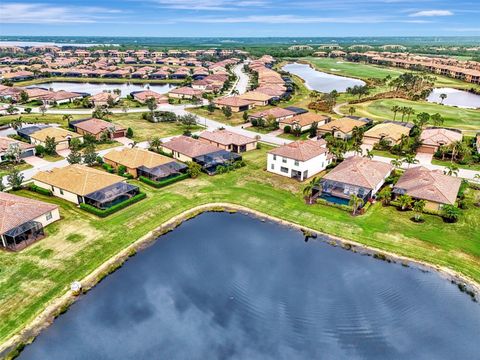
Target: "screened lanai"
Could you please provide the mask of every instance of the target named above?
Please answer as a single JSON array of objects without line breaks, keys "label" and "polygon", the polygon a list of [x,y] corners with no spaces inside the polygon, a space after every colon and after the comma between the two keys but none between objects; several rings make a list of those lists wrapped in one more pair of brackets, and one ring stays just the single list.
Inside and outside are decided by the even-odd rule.
[{"label": "screened lanai", "polygon": [[197,163],[202,166],[202,168],[207,174],[211,175],[215,174],[217,166],[224,166],[234,162],[243,159],[239,154],[229,152],[225,150],[220,150],[207,154],[206,154],[193,158],[193,161]]},{"label": "screened lanai", "polygon": [[143,176],[150,179],[154,181],[158,181],[163,180],[174,177],[181,174],[181,173],[185,173],[188,168],[188,166],[184,164],[174,161],[168,163],[157,166],[153,168],[148,168],[144,166],[140,166],[137,170],[138,176]]},{"label": "screened lanai", "polygon": [[19,250],[29,245],[38,239],[44,236],[44,232],[42,224],[39,222],[31,220],[25,223],[14,228],[9,230],[3,234],[1,244],[4,247],[11,250]]},{"label": "screened lanai", "polygon": [[97,208],[102,209],[107,209],[132,197],[139,193],[139,187],[123,182],[119,182],[84,196],[84,202]]}]

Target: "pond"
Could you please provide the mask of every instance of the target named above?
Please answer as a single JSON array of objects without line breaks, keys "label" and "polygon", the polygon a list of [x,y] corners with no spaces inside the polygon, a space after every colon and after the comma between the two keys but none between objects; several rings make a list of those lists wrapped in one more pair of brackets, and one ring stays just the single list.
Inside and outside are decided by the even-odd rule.
[{"label": "pond", "polygon": [[291,63],[282,67],[283,70],[298,76],[304,80],[307,88],[311,90],[315,90],[324,93],[328,93],[334,90],[341,92],[345,92],[348,87],[352,87],[359,84],[361,86],[366,84],[364,81],[347,77],[325,73],[314,69],[310,66],[306,64],[295,63]]},{"label": "pond", "polygon": [[206,213],[184,223],[177,229],[161,237],[149,248],[140,252],[75,303],[21,353],[20,359],[287,359],[472,359],[478,355],[478,331],[480,327],[480,305],[439,274],[387,262],[329,245],[321,238],[306,242],[299,231],[271,222],[262,222],[245,214]]},{"label": "pond", "polygon": [[72,82],[47,82],[45,83],[38,84],[28,87],[40,87],[55,90],[53,91],[63,90],[73,92],[88,93],[92,95],[105,91],[112,91],[116,89],[121,89],[121,97],[125,97],[131,93],[131,92],[149,89],[158,93],[165,94],[177,86],[170,84],[151,84],[117,83],[94,83]]},{"label": "pond", "polygon": [[[480,95],[475,94],[465,91],[452,88],[434,88],[430,94],[427,98],[427,102],[439,103],[443,103],[444,105],[455,106],[463,108],[480,108]],[[445,94],[446,98],[442,100],[441,94]]]}]

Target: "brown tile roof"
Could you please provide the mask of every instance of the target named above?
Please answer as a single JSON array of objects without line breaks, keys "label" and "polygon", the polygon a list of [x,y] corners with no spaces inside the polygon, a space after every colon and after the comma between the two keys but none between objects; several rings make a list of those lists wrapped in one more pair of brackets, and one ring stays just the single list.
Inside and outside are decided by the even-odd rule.
[{"label": "brown tile roof", "polygon": [[395,185],[395,189],[400,189],[406,192],[410,196],[415,198],[422,199],[444,204],[454,204],[461,184],[461,179],[443,174],[441,171],[437,170],[432,171],[422,166],[407,169]]},{"label": "brown tile roof", "polygon": [[181,95],[198,96],[202,96],[203,92],[203,91],[189,87],[179,87],[181,88],[177,88],[170,91],[170,93],[175,94]]},{"label": "brown tile roof", "polygon": [[462,141],[462,134],[456,131],[451,130],[442,128],[430,128],[422,131],[420,138],[423,144],[426,145],[438,146],[441,145],[448,145],[456,141]]},{"label": "brown tile roof", "polygon": [[280,156],[300,161],[306,161],[316,157],[327,152],[326,143],[323,139],[317,141],[315,140],[309,140],[297,141],[281,146],[268,152],[271,154]]},{"label": "brown tile roof", "polygon": [[381,123],[377,125],[372,128],[368,130],[363,134],[366,136],[380,139],[386,137],[397,141],[401,139],[402,135],[406,135],[408,136],[410,132],[410,128],[399,124],[391,123]]},{"label": "brown tile roof", "polygon": [[337,119],[319,127],[318,129],[320,130],[327,131],[340,131],[346,134],[351,132],[355,127],[361,127],[367,124],[364,121],[353,119],[346,117],[345,118]]},{"label": "brown tile roof", "polygon": [[137,168],[143,166],[148,168],[152,168],[168,163],[175,161],[173,159],[147,150],[136,148],[124,148],[120,150],[113,150],[104,155],[104,159],[109,160],[129,168]]},{"label": "brown tile roof", "polygon": [[180,153],[192,158],[198,156],[218,151],[217,147],[213,145],[207,144],[199,140],[190,137],[184,136],[179,136],[161,145],[166,148]]},{"label": "brown tile roof", "polygon": [[200,134],[199,137],[211,141],[224,145],[228,145],[232,144],[237,145],[245,145],[251,143],[256,142],[256,140],[252,138],[235,133],[231,132],[227,130],[217,130],[215,131],[205,131]]},{"label": "brown tile roof", "polygon": [[258,118],[266,118],[270,116],[272,116],[276,119],[289,116],[294,116],[296,113],[290,110],[277,107],[274,108],[257,112],[250,115],[251,117]]},{"label": "brown tile roof", "polygon": [[163,102],[168,102],[168,98],[166,95],[162,94],[149,90],[144,90],[146,91],[135,92],[133,95],[134,99],[144,103],[148,98],[153,98],[158,102],[156,103]]},{"label": "brown tile roof", "polygon": [[115,131],[121,131],[126,129],[107,121],[100,119],[96,118],[92,118],[75,124],[75,127],[84,131],[91,134],[96,135],[106,131],[111,128]]},{"label": "brown tile roof", "polygon": [[253,104],[253,101],[244,99],[237,96],[232,96],[230,97],[218,98],[213,101],[215,105],[219,106],[240,107],[251,105]]},{"label": "brown tile roof", "polygon": [[239,96],[239,97],[246,100],[257,101],[263,101],[261,102],[269,101],[273,97],[269,95],[261,92],[255,91],[250,91],[240,95]]},{"label": "brown tile roof", "polygon": [[125,181],[125,178],[82,165],[75,164],[61,168],[57,168],[47,171],[42,171],[33,176],[32,179],[54,186],[78,195],[83,196],[117,183]]},{"label": "brown tile roof", "polygon": [[18,144],[20,148],[20,149],[24,150],[34,148],[34,145],[30,144],[7,137],[0,136],[0,152],[5,152],[9,150],[11,145],[14,144]]},{"label": "brown tile roof", "polygon": [[297,115],[293,117],[282,120],[280,122],[284,124],[297,124],[301,126],[302,127],[310,125],[316,122],[321,124],[321,123],[325,122],[330,118],[327,116],[309,112],[303,114]]},{"label": "brown tile roof", "polygon": [[58,208],[58,206],[51,204],[35,200],[22,197],[8,193],[0,192],[0,235],[10,230],[27,222],[35,219],[50,211],[52,211]]},{"label": "brown tile roof", "polygon": [[346,159],[329,172],[323,179],[338,182],[370,189],[374,189],[390,174],[393,169],[391,164],[373,160],[363,157],[357,156],[353,156]]},{"label": "brown tile roof", "polygon": [[55,139],[56,143],[68,140],[72,138],[81,138],[82,136],[76,133],[57,127],[48,127],[37,131],[31,134],[30,137],[39,141],[44,142],[48,136]]}]

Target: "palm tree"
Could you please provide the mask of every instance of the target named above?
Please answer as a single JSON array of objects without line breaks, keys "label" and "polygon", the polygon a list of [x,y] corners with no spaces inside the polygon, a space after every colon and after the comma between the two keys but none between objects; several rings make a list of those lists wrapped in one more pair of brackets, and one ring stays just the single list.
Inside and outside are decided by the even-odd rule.
[{"label": "palm tree", "polygon": [[443,93],[442,92],[439,96],[441,100],[441,104],[443,104],[444,100],[447,98],[447,94]]},{"label": "palm tree", "polygon": [[415,110],[413,108],[409,107],[407,107],[405,111],[407,116],[407,121],[411,120],[410,119],[410,116],[414,114],[415,114]]},{"label": "palm tree", "polygon": [[393,119],[395,122],[397,112],[401,111],[401,107],[397,106],[399,105],[394,105],[391,109],[391,110],[393,113],[394,114]]},{"label": "palm tree", "polygon": [[442,206],[442,217],[449,222],[457,222],[461,214],[459,208],[453,205],[447,205],[449,204]]},{"label": "palm tree", "polygon": [[398,197],[398,202],[402,210],[404,210],[410,207],[413,201],[413,199],[408,195],[404,194]]},{"label": "palm tree", "polygon": [[452,152],[451,160],[452,162],[457,159],[456,158],[458,150],[462,143],[462,141],[458,140],[453,142],[452,142],[449,147],[450,148]]},{"label": "palm tree", "polygon": [[431,115],[431,119],[434,125],[437,126],[442,126],[444,122],[444,120],[442,116],[438,113],[434,113],[436,114]]},{"label": "palm tree", "polygon": [[353,211],[352,212],[353,215],[356,215],[356,213],[361,206],[363,206],[364,202],[361,198],[354,194],[353,194],[350,196],[349,205],[352,206]]},{"label": "palm tree", "polygon": [[383,205],[388,205],[389,201],[390,202],[392,194],[391,188],[389,187],[385,187],[379,192],[378,192],[376,196],[377,200],[381,201]]},{"label": "palm tree", "polygon": [[452,163],[450,164],[449,164],[444,172],[446,175],[451,176],[458,176],[459,168],[458,166]]},{"label": "palm tree", "polygon": [[409,165],[406,167],[409,168],[410,166],[411,165],[419,163],[419,162],[415,157],[415,156],[411,154],[407,154],[402,161],[403,162]]},{"label": "palm tree", "polygon": [[72,119],[73,121],[73,116],[70,114],[64,114],[62,118],[68,125]]},{"label": "palm tree", "polygon": [[313,202],[313,195],[314,191],[322,192],[322,187],[320,183],[320,178],[314,177],[305,187],[303,190],[303,194],[307,197],[308,197],[308,204],[312,204]]},{"label": "palm tree", "polygon": [[160,147],[162,144],[162,140],[157,136],[155,137],[153,137],[150,142],[150,146],[156,150],[158,152]]},{"label": "palm tree", "polygon": [[403,164],[402,160],[398,159],[393,159],[392,161],[391,159],[391,164],[393,165],[395,169],[397,169],[401,168],[402,162]]},{"label": "palm tree", "polygon": [[419,221],[421,217],[421,213],[423,212],[426,205],[426,201],[424,200],[418,200],[414,202],[413,207],[414,212],[415,210],[415,215],[414,217],[417,222]]},{"label": "palm tree", "polygon": [[365,157],[369,158],[367,159],[372,159],[374,155],[373,152],[373,150],[366,149],[366,153]]}]

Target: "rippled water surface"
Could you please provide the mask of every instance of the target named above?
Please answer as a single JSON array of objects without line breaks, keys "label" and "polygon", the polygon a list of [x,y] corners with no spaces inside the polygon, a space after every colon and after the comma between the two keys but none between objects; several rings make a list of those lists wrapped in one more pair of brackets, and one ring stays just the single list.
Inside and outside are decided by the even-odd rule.
[{"label": "rippled water surface", "polygon": [[317,239],[305,242],[300,232],[274,223],[263,222],[241,214],[207,213],[187,222],[159,239],[154,245],[138,254],[77,302],[20,355],[21,359],[300,359],[473,359],[479,355],[480,306],[439,275],[388,263],[331,246]]},{"label": "rippled water surface", "polygon": [[116,89],[120,89],[122,98],[135,91],[140,91],[148,89],[162,94],[168,92],[175,87],[175,85],[169,84],[143,84],[121,83],[116,84],[114,83],[89,83],[67,82],[47,82],[45,83],[37,84],[30,87],[40,87],[48,89],[52,89],[55,91],[62,90],[74,92],[88,93],[92,95],[105,91],[112,91]]},{"label": "rippled water surface", "polygon": [[[450,88],[434,88],[430,94],[427,99],[427,101],[437,103],[442,103],[445,105],[462,107],[463,108],[480,108],[480,95],[470,93],[466,91]],[[447,96],[443,101],[440,94],[444,94]]]},{"label": "rippled water surface", "polygon": [[341,92],[345,92],[348,87],[352,87],[356,85],[366,85],[362,80],[325,73],[314,69],[307,64],[291,63],[284,66],[282,69],[293,74],[298,76],[304,80],[307,88],[311,90],[315,90],[321,92],[328,93],[334,90]]}]

